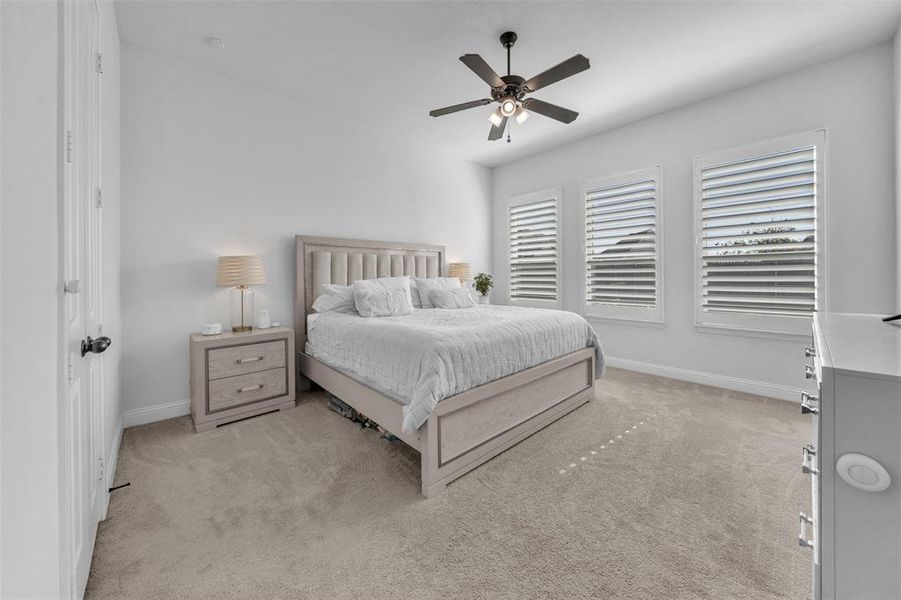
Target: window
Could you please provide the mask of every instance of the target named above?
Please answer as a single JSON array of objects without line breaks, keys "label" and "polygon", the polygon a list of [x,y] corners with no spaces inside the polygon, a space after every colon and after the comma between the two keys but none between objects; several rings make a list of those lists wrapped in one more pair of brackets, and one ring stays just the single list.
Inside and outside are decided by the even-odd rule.
[{"label": "window", "polygon": [[656,321],[663,320],[662,294],[661,237],[660,167],[621,175],[582,182],[582,195],[584,203],[584,313],[589,316]]},{"label": "window", "polygon": [[510,303],[515,304],[556,308],[560,306],[560,267],[557,250],[561,247],[559,223],[560,209],[560,189],[554,189],[512,198],[509,207],[509,253]]},{"label": "window", "polygon": [[809,333],[809,321],[813,312],[822,308],[822,267],[821,204],[824,196],[823,157],[825,131],[819,131],[700,157],[696,160],[698,305],[697,324],[785,333]]}]

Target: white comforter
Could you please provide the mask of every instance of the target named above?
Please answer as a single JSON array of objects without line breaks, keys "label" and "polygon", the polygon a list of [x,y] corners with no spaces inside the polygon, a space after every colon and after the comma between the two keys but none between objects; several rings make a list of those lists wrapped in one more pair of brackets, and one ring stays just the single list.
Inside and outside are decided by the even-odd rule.
[{"label": "white comforter", "polygon": [[354,314],[332,312],[314,315],[309,319],[306,353],[364,383],[404,405],[403,432],[411,432],[423,425],[439,400],[586,347],[595,347],[597,356],[597,378],[604,372],[604,354],[595,332],[585,319],[571,312],[503,306],[480,306],[459,310],[418,309],[408,316],[364,318]]}]

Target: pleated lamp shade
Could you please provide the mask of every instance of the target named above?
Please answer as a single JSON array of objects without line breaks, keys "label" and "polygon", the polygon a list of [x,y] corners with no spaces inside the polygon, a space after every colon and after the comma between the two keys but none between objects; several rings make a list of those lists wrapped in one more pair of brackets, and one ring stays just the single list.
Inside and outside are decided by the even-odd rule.
[{"label": "pleated lamp shade", "polygon": [[217,280],[217,286],[223,287],[254,286],[266,285],[266,280],[262,256],[223,256],[218,259]]},{"label": "pleated lamp shade", "polygon": [[471,265],[468,263],[450,263],[448,269],[448,277],[457,277],[461,282],[471,280]]}]

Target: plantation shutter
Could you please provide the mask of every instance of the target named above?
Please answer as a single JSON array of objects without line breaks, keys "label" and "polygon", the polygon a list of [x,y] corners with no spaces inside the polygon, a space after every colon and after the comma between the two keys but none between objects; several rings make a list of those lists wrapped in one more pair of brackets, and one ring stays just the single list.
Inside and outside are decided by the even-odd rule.
[{"label": "plantation shutter", "polygon": [[558,265],[558,242],[557,227],[558,207],[557,198],[553,198],[520,203],[511,206],[509,215],[510,265],[510,300],[523,300],[556,301],[558,297],[557,281]]},{"label": "plantation shutter", "polygon": [[816,244],[817,165],[816,146],[810,146],[704,168],[700,172],[701,200],[701,306],[704,311],[777,315],[809,315],[816,309]]},{"label": "plantation shutter", "polygon": [[586,304],[590,305],[605,305],[654,308],[658,305],[657,250],[657,186],[655,177],[643,176],[630,182],[584,189],[585,215]]}]

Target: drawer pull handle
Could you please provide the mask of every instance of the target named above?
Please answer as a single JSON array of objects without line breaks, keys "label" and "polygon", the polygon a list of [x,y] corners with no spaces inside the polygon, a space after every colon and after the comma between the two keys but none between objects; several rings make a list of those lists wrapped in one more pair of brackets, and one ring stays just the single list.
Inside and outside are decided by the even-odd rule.
[{"label": "drawer pull handle", "polygon": [[804,356],[807,357],[815,357],[816,355],[814,348],[810,347],[806,347],[804,352]]},{"label": "drawer pull handle", "polygon": [[247,392],[254,391],[264,388],[264,384],[258,384],[258,385],[241,388],[237,389],[238,393],[243,393]]},{"label": "drawer pull handle", "polygon": [[818,405],[818,398],[802,391],[801,396],[801,414],[811,414],[818,415],[820,411]]},{"label": "drawer pull handle", "polygon": [[813,464],[813,458],[817,453],[811,445],[805,445],[802,449],[802,473],[810,475],[818,475],[819,471]]},{"label": "drawer pull handle", "polygon": [[804,513],[800,511],[799,516],[800,529],[799,540],[799,546],[810,548],[814,548],[814,543],[811,539],[807,538],[807,525],[813,525],[813,519],[809,517]]},{"label": "drawer pull handle", "polygon": [[815,377],[816,376],[816,372],[813,366],[809,365],[805,365],[805,378],[807,379],[811,379]]},{"label": "drawer pull handle", "polygon": [[260,361],[265,357],[261,356],[256,356],[258,357],[254,357],[238,359],[236,361],[237,364],[242,364]]}]

